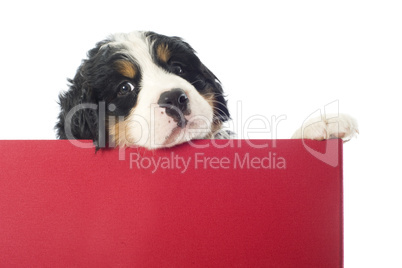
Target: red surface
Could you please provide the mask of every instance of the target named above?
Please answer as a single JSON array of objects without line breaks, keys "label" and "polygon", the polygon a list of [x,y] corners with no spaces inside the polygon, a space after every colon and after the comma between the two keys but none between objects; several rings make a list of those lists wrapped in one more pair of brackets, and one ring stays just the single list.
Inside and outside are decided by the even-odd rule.
[{"label": "red surface", "polygon": [[[255,144],[268,145],[268,149],[256,149],[245,141],[232,141],[232,146],[218,149],[214,144],[227,145],[228,141],[204,141],[195,144],[209,146],[204,149],[196,149],[187,144],[166,150],[150,151],[138,149],[96,151],[74,147],[69,141],[0,141],[0,267],[343,267],[342,184],[342,144],[337,140],[308,142],[308,146],[316,151],[337,150],[338,165],[334,167],[321,161],[308,152],[300,140],[277,140],[276,144],[269,140],[251,141]],[[185,171],[178,166],[160,167],[153,173],[153,166],[145,168],[152,160],[170,163],[176,158],[191,159]],[[250,167],[240,165],[248,153]],[[274,157],[277,165],[282,157],[287,166],[273,166]],[[143,162],[134,163],[139,153]],[[204,157],[216,157],[207,163]],[[261,159],[263,166],[256,164]],[[268,158],[271,154],[271,168]]]}]

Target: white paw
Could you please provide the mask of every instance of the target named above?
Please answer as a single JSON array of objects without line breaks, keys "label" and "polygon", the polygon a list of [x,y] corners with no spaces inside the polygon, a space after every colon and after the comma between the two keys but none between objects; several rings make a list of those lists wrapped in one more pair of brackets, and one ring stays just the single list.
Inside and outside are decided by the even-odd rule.
[{"label": "white paw", "polygon": [[336,138],[341,138],[345,142],[349,140],[357,134],[359,133],[358,128],[357,121],[350,116],[345,114],[340,114],[334,115],[328,114],[330,115],[323,115],[326,117],[319,117],[308,120],[303,123],[302,127],[293,134],[292,139],[305,139],[322,140]]}]

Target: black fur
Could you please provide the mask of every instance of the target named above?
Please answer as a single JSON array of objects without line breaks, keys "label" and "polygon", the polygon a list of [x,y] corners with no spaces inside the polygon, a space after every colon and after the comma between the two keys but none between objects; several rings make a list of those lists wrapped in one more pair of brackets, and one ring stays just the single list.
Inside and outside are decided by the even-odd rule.
[{"label": "black fur", "polygon": [[[118,52],[118,48],[107,45],[113,40],[107,39],[98,44],[88,52],[88,59],[84,60],[73,79],[69,79],[69,90],[59,95],[59,104],[61,109],[56,126],[57,135],[58,139],[91,139],[98,148],[104,146],[108,136],[106,119],[110,116],[127,116],[132,108],[136,105],[138,94],[140,90],[141,68],[128,56]],[[154,62],[166,70],[174,73],[174,66],[181,65],[186,71],[182,76],[198,90],[201,95],[213,94],[215,101],[214,120],[221,122],[227,121],[230,117],[222,88],[218,79],[197,57],[193,48],[179,37],[169,37],[146,31],[145,36],[154,43],[154,50],[152,54],[156,55],[156,47],[161,43],[168,44],[169,48],[173,53],[167,63],[162,62],[154,55]],[[120,59],[124,59],[132,63],[140,73],[132,79],[123,76],[113,68],[113,63]],[[119,87],[127,81],[135,85],[135,90],[125,95],[119,95]],[[89,107],[80,109],[74,112],[71,121],[65,119],[68,113],[79,104]],[[103,117],[101,111],[102,106],[105,112]],[[71,128],[71,134],[65,131]]]}]

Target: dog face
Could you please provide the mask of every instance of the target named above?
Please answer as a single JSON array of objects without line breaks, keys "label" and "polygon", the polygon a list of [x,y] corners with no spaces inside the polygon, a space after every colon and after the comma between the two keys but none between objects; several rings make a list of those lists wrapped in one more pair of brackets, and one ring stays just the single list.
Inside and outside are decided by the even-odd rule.
[{"label": "dog face", "polygon": [[142,146],[150,149],[173,146],[194,139],[210,138],[221,129],[222,123],[230,118],[220,82],[216,77],[199,59],[192,48],[180,38],[163,36],[152,32],[135,32],[127,34],[117,34],[97,44],[88,54],[88,59],[84,60],[71,83],[69,90],[60,95],[61,112],[56,127],[58,137],[62,139],[93,139],[98,148],[107,144],[111,146]]}]

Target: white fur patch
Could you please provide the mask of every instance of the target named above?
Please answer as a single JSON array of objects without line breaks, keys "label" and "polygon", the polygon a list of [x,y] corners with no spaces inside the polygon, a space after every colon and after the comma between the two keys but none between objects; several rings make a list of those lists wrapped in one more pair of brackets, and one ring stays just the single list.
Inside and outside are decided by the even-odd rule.
[{"label": "white fur patch", "polygon": [[321,140],[335,138],[342,138],[345,142],[349,140],[359,133],[358,128],[357,121],[349,115],[344,114],[334,115],[328,114],[325,118],[319,117],[308,120],[293,134],[292,139],[306,139]]}]

